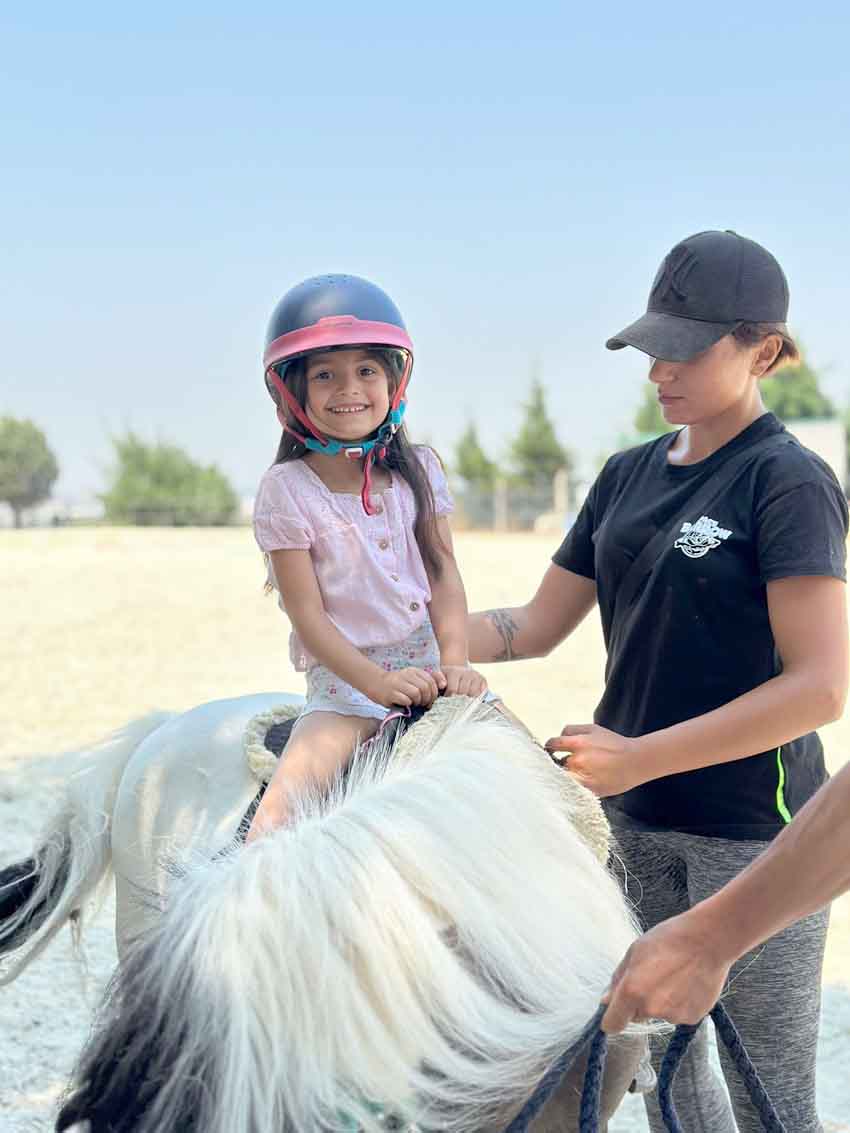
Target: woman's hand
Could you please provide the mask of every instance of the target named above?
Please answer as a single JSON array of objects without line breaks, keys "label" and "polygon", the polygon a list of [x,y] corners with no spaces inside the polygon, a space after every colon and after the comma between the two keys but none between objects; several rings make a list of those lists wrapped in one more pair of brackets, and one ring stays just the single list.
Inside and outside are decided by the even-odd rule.
[{"label": "woman's hand", "polygon": [[472,697],[477,697],[487,690],[488,686],[485,678],[475,670],[463,665],[443,665],[440,670],[445,680],[444,695],[462,695]]},{"label": "woman's hand", "polygon": [[546,750],[557,756],[564,755],[562,766],[600,798],[620,794],[637,786],[646,780],[641,774],[641,762],[637,740],[628,738],[597,725],[564,726],[560,736],[549,739],[545,745]]},{"label": "woman's hand", "polygon": [[659,1018],[675,1023],[696,1024],[711,1010],[723,991],[733,957],[724,954],[713,941],[709,924],[702,921],[698,907],[657,926],[633,943],[615,972],[608,990],[601,1000],[608,1007],[602,1022],[603,1031],[615,1033],[621,1031],[631,1022]]},{"label": "woman's hand", "polygon": [[364,690],[370,699],[388,708],[417,706],[424,707],[430,706],[439,694],[440,690],[445,684],[445,679],[440,672],[432,674],[421,668],[409,667],[398,670],[381,672],[375,682],[375,686],[368,691]]}]

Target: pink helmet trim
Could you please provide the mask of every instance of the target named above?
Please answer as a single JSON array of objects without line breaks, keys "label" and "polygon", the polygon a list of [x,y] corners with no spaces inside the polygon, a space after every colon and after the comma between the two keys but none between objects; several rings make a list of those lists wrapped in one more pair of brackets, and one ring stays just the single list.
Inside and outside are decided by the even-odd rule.
[{"label": "pink helmet trim", "polygon": [[413,347],[409,336],[405,330],[392,324],[360,320],[353,316],[326,316],[310,326],[289,332],[272,341],[265,350],[263,359],[265,369],[305,353],[331,347],[367,345],[396,347],[405,350],[412,355]]},{"label": "pink helmet trim", "polygon": [[[316,324],[291,332],[272,341],[263,353],[266,377],[272,382],[295,417],[308,431],[322,443],[326,443],[326,438],[309,419],[276,372],[276,367],[280,362],[292,360],[301,355],[332,347],[347,347],[360,345],[389,346],[404,350],[407,355],[404,371],[389,407],[397,410],[404,397],[412,368],[413,358],[412,342],[406,331],[392,324],[361,320],[353,316],[331,316],[320,319]],[[300,435],[287,426],[288,431],[301,440]]]}]

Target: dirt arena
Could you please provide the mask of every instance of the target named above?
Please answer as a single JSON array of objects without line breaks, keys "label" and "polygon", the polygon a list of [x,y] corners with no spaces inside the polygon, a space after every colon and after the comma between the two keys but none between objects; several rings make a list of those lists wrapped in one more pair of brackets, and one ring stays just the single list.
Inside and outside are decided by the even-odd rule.
[{"label": "dirt arena", "polygon": [[[152,708],[182,710],[207,700],[269,690],[302,691],[302,678],[287,664],[287,622],[262,591],[263,569],[249,529],[201,530],[82,528],[0,533],[0,866],[26,855],[58,788],[50,755],[82,745]],[[90,980],[84,990],[64,939],[57,941],[20,981],[0,991],[0,1133],[43,1133],[50,1128],[56,1100],[86,1033],[92,1007],[114,960],[108,910],[89,932]],[[598,620],[594,615],[548,659],[485,668],[490,683],[543,741],[567,723],[588,722],[601,687],[604,658]],[[827,951],[820,1091],[825,1129],[850,1132],[850,898],[834,906]],[[526,600],[542,573],[557,540],[527,535],[461,534],[456,539],[471,608],[511,605]],[[822,732],[831,770],[839,768],[850,749],[850,714]],[[646,1129],[637,1100],[631,1098],[610,1133]]]}]

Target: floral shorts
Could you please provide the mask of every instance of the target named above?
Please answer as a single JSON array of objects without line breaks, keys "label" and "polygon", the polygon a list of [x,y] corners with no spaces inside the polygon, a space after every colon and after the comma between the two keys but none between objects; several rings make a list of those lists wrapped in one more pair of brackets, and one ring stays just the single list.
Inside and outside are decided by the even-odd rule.
[{"label": "floral shorts", "polygon": [[[300,716],[319,711],[335,712],[344,715],[383,719],[387,714],[387,708],[371,700],[364,694],[342,680],[324,666],[316,664],[307,671],[307,699]],[[361,650],[365,657],[388,672],[413,667],[432,672],[440,667],[439,649],[430,620],[426,620],[403,641],[387,645],[368,647]],[[488,691],[483,699],[490,701],[499,699]]]}]

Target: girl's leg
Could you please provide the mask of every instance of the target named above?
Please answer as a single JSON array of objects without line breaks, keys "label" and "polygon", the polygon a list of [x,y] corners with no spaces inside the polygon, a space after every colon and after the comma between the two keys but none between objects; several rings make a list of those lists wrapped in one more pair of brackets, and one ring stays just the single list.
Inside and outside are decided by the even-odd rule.
[{"label": "girl's leg", "polygon": [[246,838],[246,845],[263,834],[285,823],[289,812],[289,799],[306,785],[322,785],[328,782],[347,761],[359,741],[364,741],[372,737],[380,725],[377,719],[346,715],[323,711],[315,711],[299,718],[282,753],[274,774],[267,787],[255,814]]},{"label": "girl's leg", "polygon": [[[815,1074],[820,1006],[821,972],[829,910],[821,911],[791,926],[733,965],[723,1003],[742,1037],[744,1045],[786,1128],[797,1133],[819,1133],[823,1129],[816,1111]],[[768,843],[692,838],[687,852],[689,887],[692,904],[711,894],[736,875],[765,848]],[[722,1043],[717,1044],[740,1133],[760,1133],[762,1125],[738,1073]]]},{"label": "girl's leg", "polygon": [[[679,836],[672,832],[646,832],[632,828],[623,829],[618,825],[613,831],[615,841],[613,866],[645,929],[686,910],[690,904],[687,866],[675,841]],[[708,1055],[709,1028],[704,1023],[698,1030],[682,1062],[676,1078],[673,1095],[682,1125],[690,1133],[736,1133],[736,1126],[722,1082],[712,1069]],[[657,1100],[657,1092],[643,1095],[651,1133],[666,1133]],[[652,1036],[650,1043],[653,1068],[658,1075],[670,1035]]]}]

